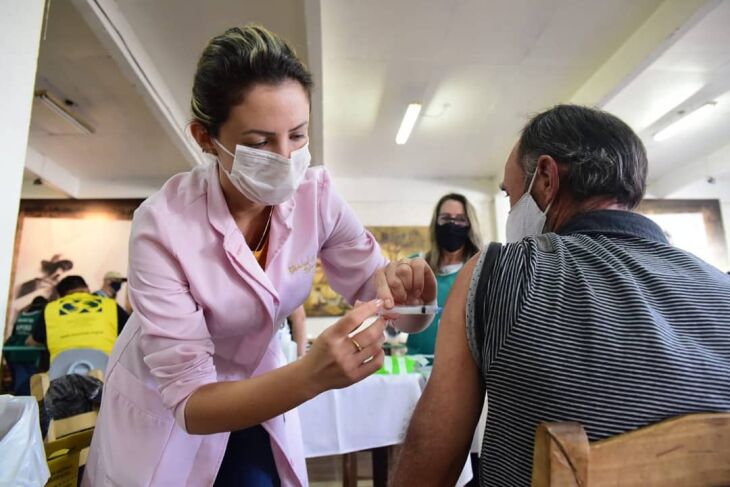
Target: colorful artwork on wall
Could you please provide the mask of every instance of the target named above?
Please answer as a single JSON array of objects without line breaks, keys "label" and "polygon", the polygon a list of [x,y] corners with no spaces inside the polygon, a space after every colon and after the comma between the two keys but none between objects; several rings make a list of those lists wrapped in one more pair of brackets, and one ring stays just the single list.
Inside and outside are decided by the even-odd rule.
[{"label": "colorful artwork on wall", "polygon": [[[425,252],[429,247],[428,227],[412,226],[400,226],[396,227],[367,227],[378,242],[385,257],[392,261],[411,256],[415,254]],[[328,316],[341,316],[350,308],[349,304],[329,286],[321,265],[319,261],[314,275],[312,291],[304,305],[307,316],[317,317]]]}]

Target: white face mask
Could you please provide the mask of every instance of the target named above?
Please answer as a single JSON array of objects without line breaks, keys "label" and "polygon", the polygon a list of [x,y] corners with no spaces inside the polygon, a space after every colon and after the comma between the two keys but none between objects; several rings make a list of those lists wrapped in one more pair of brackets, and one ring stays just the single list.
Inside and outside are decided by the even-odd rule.
[{"label": "white face mask", "polygon": [[528,236],[542,234],[545,226],[547,212],[549,211],[552,201],[547,207],[543,213],[530,193],[536,177],[536,171],[527,190],[517,203],[512,207],[508,215],[506,226],[506,238],[508,243],[518,242]]},{"label": "white face mask", "polygon": [[221,163],[222,168],[233,185],[243,196],[256,203],[267,205],[278,205],[291,197],[299,186],[310,163],[311,157],[307,144],[301,148],[292,152],[290,160],[278,154],[237,144],[235,155],[228,150],[217,140],[213,138],[215,144],[234,159],[230,173]]}]

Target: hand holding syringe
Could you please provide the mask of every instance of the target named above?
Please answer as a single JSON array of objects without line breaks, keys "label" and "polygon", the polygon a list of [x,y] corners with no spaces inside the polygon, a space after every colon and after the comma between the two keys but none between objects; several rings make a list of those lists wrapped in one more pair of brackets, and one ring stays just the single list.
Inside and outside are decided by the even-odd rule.
[{"label": "hand holding syringe", "polygon": [[377,270],[374,277],[377,297],[383,301],[383,306],[376,314],[388,320],[396,320],[395,326],[399,329],[408,333],[417,333],[423,331],[430,323],[439,310],[436,304],[437,286],[435,277],[427,262],[421,258],[410,259],[404,258],[397,261],[388,263],[385,267]]}]

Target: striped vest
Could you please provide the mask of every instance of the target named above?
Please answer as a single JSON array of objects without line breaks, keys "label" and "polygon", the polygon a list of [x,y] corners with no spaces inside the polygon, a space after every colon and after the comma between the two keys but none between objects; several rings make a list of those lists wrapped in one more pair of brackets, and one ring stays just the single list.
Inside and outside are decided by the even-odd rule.
[{"label": "striped vest", "polygon": [[576,421],[583,424],[591,441],[625,432],[672,416],[694,412],[730,410],[730,277],[689,253],[670,246],[659,227],[642,215],[621,211],[595,211],[578,216],[558,233],[544,234],[483,252],[473,275],[467,307],[467,329],[470,349],[480,367],[488,398],[488,414],[480,463],[482,484],[491,486],[530,485],[534,436],[538,423],[546,421]]}]

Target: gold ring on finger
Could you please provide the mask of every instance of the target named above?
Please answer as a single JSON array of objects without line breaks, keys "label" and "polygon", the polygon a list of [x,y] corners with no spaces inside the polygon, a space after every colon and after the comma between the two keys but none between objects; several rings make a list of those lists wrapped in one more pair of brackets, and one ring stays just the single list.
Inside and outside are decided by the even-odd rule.
[{"label": "gold ring on finger", "polygon": [[357,351],[357,352],[361,352],[362,350],[362,346],[353,338],[351,338],[351,340]]}]

